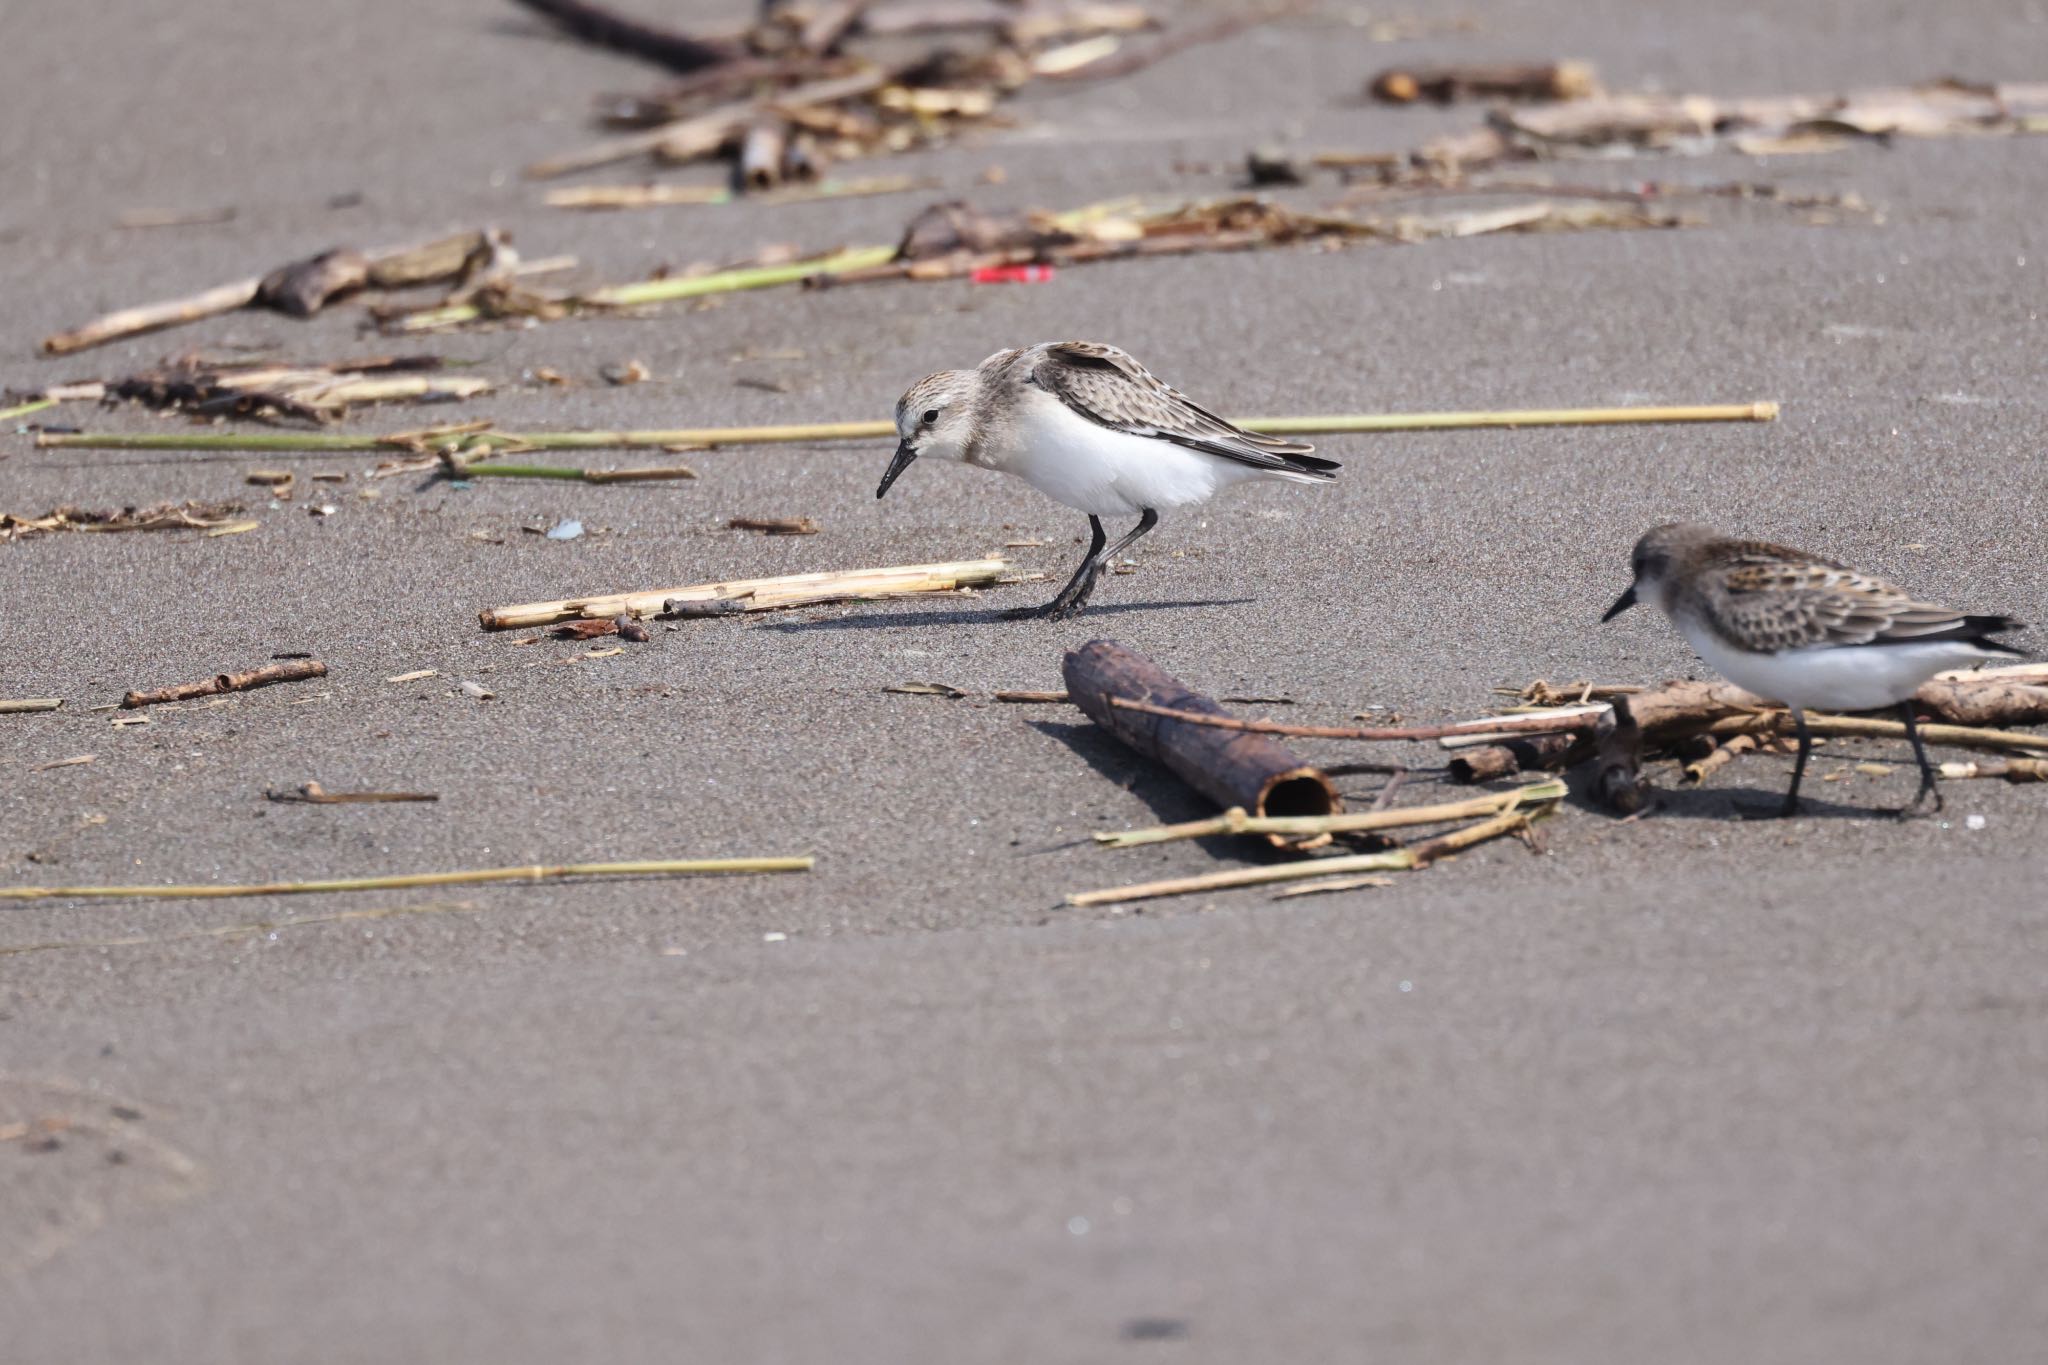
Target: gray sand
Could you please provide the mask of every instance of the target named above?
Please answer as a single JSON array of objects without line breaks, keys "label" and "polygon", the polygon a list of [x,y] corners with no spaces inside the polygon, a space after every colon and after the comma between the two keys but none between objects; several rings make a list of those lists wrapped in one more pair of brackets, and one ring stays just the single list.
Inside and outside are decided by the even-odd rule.
[{"label": "gray sand", "polygon": [[[364,414],[363,431],[483,414],[509,425],[692,425],[878,416],[917,373],[1039,338],[1105,337],[1226,412],[1783,400],[1777,425],[1328,439],[1336,487],[1251,489],[1165,528],[1080,623],[1010,625],[990,613],[1052,589],[700,624],[601,660],[479,634],[477,608],[581,592],[1007,552],[1057,581],[1078,554],[1079,516],[979,470],[919,465],[878,505],[884,444],[691,455],[699,482],[655,487],[365,485],[362,457],[289,457],[302,473],[347,471],[235,537],[65,535],[0,547],[0,696],[64,695],[61,713],[0,718],[0,867],[6,883],[241,880],[569,860],[814,851],[812,875],[258,901],[29,906],[0,912],[0,945],[147,937],[335,911],[470,902],[472,910],[0,957],[0,1123],[71,1116],[57,1150],[0,1142],[0,1311],[11,1361],[1100,1360],[2021,1360],[2048,1332],[2044,802],[2038,789],[1952,784],[1945,818],[1900,825],[1876,814],[1912,790],[1902,748],[1831,745],[1797,824],[1739,823],[1734,798],[1782,789],[1785,760],[1751,759],[1632,827],[1576,807],[1548,826],[1548,857],[1499,844],[1391,888],[1275,903],[1257,891],[1090,912],[1058,909],[1062,892],[1227,865],[1209,844],[1098,853],[1086,832],[1196,815],[1200,805],[1059,708],[992,705],[992,689],[1056,687],[1064,647],[1119,637],[1211,693],[1294,697],[1289,717],[1465,716],[1530,677],[1656,680],[1698,665],[1648,612],[1596,630],[1637,532],[1681,515],[1811,546],[1970,608],[2048,616],[2040,371],[2048,166],[2038,141],[1990,140],[1588,168],[1613,180],[1765,178],[1868,197],[1883,221],[1823,229],[1759,211],[1699,231],[1498,238],[1333,254],[1287,251],[1068,270],[1051,286],[853,288],[433,340],[511,387],[466,409]],[[643,69],[545,38],[493,0],[259,7],[208,0],[140,15],[111,3],[15,17],[0,116],[0,385],[126,372],[193,347],[267,343],[313,358],[381,349],[345,307],[307,324],[248,313],[53,363],[34,342],[101,309],[215,283],[339,241],[387,243],[486,221],[614,279],[759,246],[891,240],[920,199],[579,216],[543,209],[517,167],[583,140],[590,95],[654,83]],[[1757,93],[1958,76],[2039,80],[2048,22],[2040,5],[1828,3],[1748,12],[1610,2],[1472,5],[1483,32],[1388,47],[1336,18],[1273,30],[1022,110],[1020,130],[893,163],[996,206],[1069,205],[1123,191],[1213,192],[1252,140],[1391,149],[1477,116],[1358,107],[1363,77],[1390,60],[1584,55],[1620,85]],[[0,440],[4,509],[238,498],[257,458],[44,451]],[[114,727],[96,704],[295,650],[316,651],[332,676]],[[441,791],[434,806],[277,807],[261,791],[304,783]],[[231,225],[124,232],[123,211],[232,205]],[[824,534],[773,540],[719,529],[733,515],[811,515]],[[978,693],[960,702],[881,691],[914,678]],[[608,389],[596,370],[635,357],[655,381]],[[523,532],[574,515],[592,530],[566,544]],[[514,382],[538,365],[584,381],[563,392]]]}]

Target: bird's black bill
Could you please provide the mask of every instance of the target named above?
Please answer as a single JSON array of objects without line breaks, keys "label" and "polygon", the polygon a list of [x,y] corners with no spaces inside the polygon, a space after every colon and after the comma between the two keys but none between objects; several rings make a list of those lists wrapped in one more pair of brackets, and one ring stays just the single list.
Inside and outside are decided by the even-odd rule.
[{"label": "bird's black bill", "polygon": [[1638,599],[1633,583],[1629,588],[1622,593],[1604,614],[1600,621],[1604,624],[1625,611],[1637,605]]},{"label": "bird's black bill", "polygon": [[880,482],[876,495],[878,500],[884,496],[892,485],[904,471],[917,457],[917,453],[906,439],[899,444],[892,460]]}]

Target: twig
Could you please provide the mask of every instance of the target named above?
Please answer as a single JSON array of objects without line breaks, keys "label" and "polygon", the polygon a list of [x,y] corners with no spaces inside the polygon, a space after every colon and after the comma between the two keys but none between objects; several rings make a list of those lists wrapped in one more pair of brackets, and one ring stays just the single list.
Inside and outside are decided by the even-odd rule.
[{"label": "twig", "polygon": [[1545,807],[1532,811],[1513,810],[1448,835],[1412,846],[1376,853],[1310,859],[1300,862],[1225,870],[1214,873],[1067,895],[1066,904],[1081,907],[1344,874],[1417,870],[1442,857],[1521,828],[1554,807]]},{"label": "twig", "polygon": [[385,890],[491,882],[532,881],[608,876],[810,871],[815,859],[807,856],[666,860],[558,865],[537,865],[439,873],[237,885],[156,885],[0,888],[0,900],[35,900],[59,898],[215,898]]},{"label": "twig", "polygon": [[464,479],[496,477],[509,478],[547,479],[596,483],[692,480],[699,477],[691,467],[678,465],[674,466],[613,470],[470,461],[444,453],[443,458],[450,477]]},{"label": "twig", "polygon": [[732,43],[700,39],[624,16],[584,0],[514,0],[553,22],[567,33],[591,45],[639,57],[683,75],[738,58],[740,50]]},{"label": "twig", "polygon": [[1119,848],[1228,834],[1281,834],[1290,835],[1352,833],[1448,822],[1501,813],[1518,807],[1562,800],[1567,794],[1565,782],[1555,779],[1453,803],[1312,817],[1254,817],[1235,807],[1213,818],[1132,831],[1098,832],[1092,836],[1100,847]]},{"label": "twig", "polygon": [[577,618],[605,619],[624,614],[639,620],[663,611],[669,604],[730,603],[734,611],[759,611],[853,597],[877,597],[953,591],[959,588],[992,584],[1012,569],[1006,561],[992,560],[947,562],[730,581],[510,606],[480,613],[480,622],[487,631],[546,625]]},{"label": "twig", "polygon": [[1986,778],[2001,778],[2011,783],[2048,782],[2048,760],[2019,758],[1988,762],[1945,762],[1940,765],[1940,774],[1943,779],[1952,780]]},{"label": "twig", "polygon": [[57,710],[64,705],[64,698],[29,698],[31,699],[0,700],[0,714],[15,714],[45,712]]},{"label": "twig", "polygon": [[[2048,735],[1922,722],[1915,727],[1925,743],[2033,752],[2048,752]],[[1806,714],[1811,734],[1834,737],[1906,738],[1907,731],[1901,722],[1865,717]],[[1756,714],[1728,716],[1708,724],[1702,732],[1716,736],[1745,734],[1780,735],[1791,732],[1789,712],[1775,710]]]},{"label": "twig", "polygon": [[1571,716],[1561,720],[1551,716],[1492,718],[1430,726],[1392,727],[1343,727],[1306,725],[1239,718],[1178,710],[1120,696],[1109,699],[1113,707],[1221,729],[1297,737],[1371,741],[1424,741],[1483,731],[1485,735],[1571,733],[1589,729],[1595,718],[1590,714]]},{"label": "twig", "polygon": [[[397,437],[324,433],[37,433],[36,446],[58,448],[234,450],[256,451],[389,452],[394,446],[469,449],[612,449],[795,443],[893,438],[896,426],[887,420],[769,426],[654,430],[466,433],[401,442]],[[1232,418],[1246,429],[1274,435],[1372,433],[1549,425],[1774,420],[1777,404],[1762,403],[1712,407],[1587,409],[1540,412],[1468,412]],[[651,284],[681,284],[689,281],[664,281]]]},{"label": "twig", "polygon": [[1703,785],[1708,778],[1739,756],[1757,750],[1762,740],[1755,734],[1739,734],[1727,738],[1702,757],[1684,765],[1684,785],[1695,787]]},{"label": "twig", "polygon": [[309,781],[295,791],[266,790],[265,795],[269,801],[281,803],[329,804],[385,803],[424,803],[439,802],[440,796],[434,793],[390,791],[328,792],[317,782]]},{"label": "twig", "polygon": [[239,673],[225,673],[203,681],[144,691],[130,691],[122,698],[121,709],[136,709],[152,705],[257,688],[283,682],[322,677],[328,672],[326,665],[318,660],[288,660]]},{"label": "twig", "polygon": [[1067,691],[1004,690],[992,694],[992,700],[1001,703],[1026,704],[1070,704],[1071,699]]},{"label": "twig", "polygon": [[933,188],[941,182],[922,178],[903,176],[821,181],[813,185],[790,187],[768,192],[740,195],[727,186],[662,184],[577,186],[548,190],[543,201],[550,207],[589,210],[616,210],[665,206],[730,204],[743,201],[754,204],[779,204],[889,195]]}]

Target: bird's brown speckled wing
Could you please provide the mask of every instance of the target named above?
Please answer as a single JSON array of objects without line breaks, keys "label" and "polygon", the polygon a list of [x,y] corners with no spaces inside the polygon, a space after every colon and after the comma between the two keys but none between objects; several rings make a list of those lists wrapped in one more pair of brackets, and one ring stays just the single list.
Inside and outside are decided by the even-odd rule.
[{"label": "bird's brown speckled wing", "polygon": [[1160,438],[1254,466],[1320,475],[1339,468],[1335,461],[1307,458],[1313,445],[1248,432],[1206,410],[1161,381],[1120,348],[1102,343],[1073,341],[1036,346],[1022,358],[1031,381],[1089,420],[1130,434]]},{"label": "bird's brown speckled wing", "polygon": [[1894,585],[1837,564],[1778,546],[1746,545],[1715,570],[1717,590],[1709,593],[1723,633],[1746,649],[1773,651],[1823,645],[1863,645],[1970,638],[1982,633],[1985,618],[1969,616],[1942,606],[1915,600]]}]

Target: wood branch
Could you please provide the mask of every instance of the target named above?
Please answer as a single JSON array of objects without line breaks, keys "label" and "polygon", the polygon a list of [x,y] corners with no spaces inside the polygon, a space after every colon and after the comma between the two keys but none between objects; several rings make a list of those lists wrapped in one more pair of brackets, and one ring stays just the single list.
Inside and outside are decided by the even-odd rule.
[{"label": "wood branch", "polygon": [[120,703],[122,709],[136,709],[152,705],[220,694],[243,691],[283,682],[315,678],[327,675],[327,666],[319,660],[287,660],[239,673],[226,673],[202,681],[157,689],[127,692]]},{"label": "wood branch", "polygon": [[[1223,808],[1241,807],[1259,816],[1328,816],[1341,809],[1341,799],[1329,778],[1265,735],[1185,721],[1187,716],[1230,719],[1219,703],[1186,687],[1145,656],[1115,641],[1097,640],[1066,653],[1062,672],[1069,697],[1091,720],[1135,752],[1159,764]],[[1269,836],[1277,846],[1291,841],[1277,833]]]},{"label": "wood branch", "polygon": [[479,613],[483,629],[498,630],[544,625],[577,618],[609,618],[624,614],[640,620],[661,613],[668,603],[721,604],[735,612],[768,610],[857,597],[882,597],[944,592],[993,584],[1012,570],[1008,561],[992,560],[942,562],[883,568],[817,573],[711,583],[510,606]]},{"label": "wood branch", "polygon": [[1684,784],[1693,787],[1701,786],[1715,773],[1741,755],[1759,750],[1764,740],[1756,734],[1740,734],[1726,737],[1704,755],[1684,765]]},{"label": "wood branch", "polygon": [[1109,705],[1117,709],[1153,715],[1190,724],[1251,733],[1297,737],[1373,741],[1412,741],[1439,740],[1464,734],[1568,734],[1589,731],[1597,718],[1591,711],[1560,718],[1551,716],[1497,717],[1427,726],[1383,727],[1335,727],[1235,718],[1223,712],[1179,709],[1143,698],[1120,696],[1110,700]]},{"label": "wood branch", "polygon": [[341,247],[278,268],[264,278],[257,292],[256,301],[291,316],[305,318],[314,315],[331,300],[360,290],[369,280],[369,261],[362,253],[351,248]]},{"label": "wood branch", "polygon": [[118,310],[72,330],[47,336],[41,345],[46,353],[54,355],[68,354],[116,340],[228,313],[252,305],[264,280],[259,276],[224,284],[186,297]]},{"label": "wood branch", "polygon": [[1424,806],[1332,814],[1323,816],[1255,816],[1235,806],[1209,819],[1129,831],[1097,832],[1093,837],[1100,847],[1118,848],[1235,834],[1298,835],[1357,833],[1451,822],[1492,815],[1515,808],[1562,800],[1568,792],[1563,781],[1554,779],[1458,802]]},{"label": "wood branch", "polygon": [[1622,815],[1636,814],[1648,802],[1650,790],[1640,771],[1644,731],[1632,711],[1630,698],[1618,697],[1613,700],[1609,713],[1600,719],[1595,731],[1595,766],[1589,789],[1594,800]]},{"label": "wood branch", "polygon": [[730,42],[702,39],[630,18],[584,0],[513,0],[553,22],[566,33],[592,45],[646,60],[683,75],[730,61],[741,55],[741,48]]},{"label": "wood branch", "polygon": [[24,699],[0,699],[0,715],[34,713],[53,711],[61,708],[64,704],[64,698],[28,698]]},{"label": "wood branch", "polygon": [[328,792],[319,782],[309,781],[294,791],[270,790],[265,791],[266,799],[279,803],[322,804],[419,803],[434,803],[441,799],[436,793],[393,791],[368,791]]},{"label": "wood branch", "polygon": [[1556,770],[1570,767],[1588,753],[1590,741],[1584,732],[1532,736],[1463,749],[1448,761],[1448,767],[1453,780],[1466,785],[1511,777],[1521,772]]},{"label": "wood branch", "polygon": [[1367,88],[1371,97],[1390,103],[1411,103],[1422,99],[1443,105],[1462,100],[1498,98],[1545,101],[1563,101],[1586,98],[1598,93],[1599,86],[1593,66],[1576,60],[1546,63],[1464,64],[1428,67],[1395,67],[1379,72]]}]

